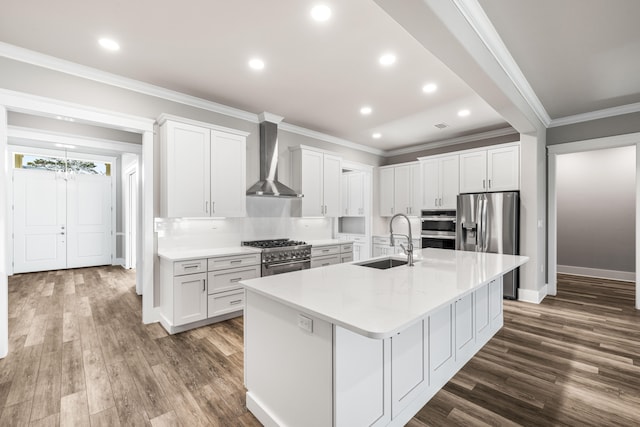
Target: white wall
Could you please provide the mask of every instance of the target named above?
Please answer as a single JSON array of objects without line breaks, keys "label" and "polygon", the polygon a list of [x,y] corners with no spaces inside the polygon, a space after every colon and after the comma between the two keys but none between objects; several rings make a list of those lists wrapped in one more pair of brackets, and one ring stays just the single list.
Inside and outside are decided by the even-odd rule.
[{"label": "white wall", "polygon": [[557,200],[558,251],[557,256],[559,270],[563,271],[563,266],[630,272],[635,272],[635,201],[636,171],[635,146],[558,155],[556,180]]}]

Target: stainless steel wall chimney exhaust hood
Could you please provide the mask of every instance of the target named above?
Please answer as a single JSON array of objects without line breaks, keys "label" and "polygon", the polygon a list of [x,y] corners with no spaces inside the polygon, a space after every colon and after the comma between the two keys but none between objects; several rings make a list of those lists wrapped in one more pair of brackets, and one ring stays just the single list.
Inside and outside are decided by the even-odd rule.
[{"label": "stainless steel wall chimney exhaust hood", "polygon": [[298,193],[287,186],[278,181],[277,167],[278,165],[278,123],[282,122],[282,117],[270,114],[265,112],[259,115],[260,122],[259,127],[260,155],[259,159],[260,165],[260,180],[249,188],[246,193],[247,196],[266,197],[297,198],[303,197],[303,195]]}]

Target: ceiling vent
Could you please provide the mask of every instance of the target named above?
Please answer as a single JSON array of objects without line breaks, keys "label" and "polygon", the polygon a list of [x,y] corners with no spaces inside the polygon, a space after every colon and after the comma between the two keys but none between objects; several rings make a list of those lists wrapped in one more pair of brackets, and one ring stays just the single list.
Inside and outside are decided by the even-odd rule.
[{"label": "ceiling vent", "polygon": [[450,126],[445,123],[438,123],[440,124],[436,124],[433,126],[439,129],[444,129]]}]

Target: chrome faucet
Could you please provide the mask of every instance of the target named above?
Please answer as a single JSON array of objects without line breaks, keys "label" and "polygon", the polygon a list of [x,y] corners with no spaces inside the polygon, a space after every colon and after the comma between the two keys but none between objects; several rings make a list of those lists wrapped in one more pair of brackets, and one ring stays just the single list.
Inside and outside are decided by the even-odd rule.
[{"label": "chrome faucet", "polygon": [[[413,257],[413,246],[412,237],[411,224],[409,218],[405,214],[399,213],[393,216],[390,221],[390,244],[393,248],[394,244],[394,235],[402,236],[407,238],[408,244],[406,248],[401,244],[400,245],[407,258],[409,266],[414,266]],[[400,216],[406,219],[408,227],[408,236],[403,234],[393,234],[393,222],[395,218]]]}]

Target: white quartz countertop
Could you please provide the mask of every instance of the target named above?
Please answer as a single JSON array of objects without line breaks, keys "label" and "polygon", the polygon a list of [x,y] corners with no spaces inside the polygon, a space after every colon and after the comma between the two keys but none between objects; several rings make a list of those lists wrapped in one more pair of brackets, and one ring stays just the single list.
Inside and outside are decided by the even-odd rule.
[{"label": "white quartz countertop", "polygon": [[171,261],[179,261],[189,259],[236,255],[261,253],[261,250],[252,247],[244,246],[239,246],[235,247],[213,248],[201,248],[197,249],[183,248],[175,248],[158,250],[158,256]]},{"label": "white quartz countertop", "polygon": [[[448,304],[527,262],[529,257],[486,253],[446,250],[429,248],[416,251],[415,267],[400,266],[384,270],[361,266],[356,263],[341,264],[265,277],[239,282],[249,291],[254,291],[313,316],[371,338],[382,339],[393,336],[438,308]],[[402,254],[392,258],[404,259]]]},{"label": "white quartz countertop", "polygon": [[321,240],[310,240],[306,241],[306,243],[316,247],[323,246],[327,246],[345,244],[351,243],[353,242],[349,240],[329,239],[325,239]]}]

